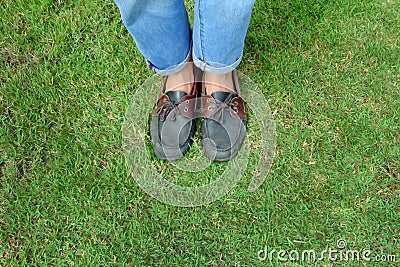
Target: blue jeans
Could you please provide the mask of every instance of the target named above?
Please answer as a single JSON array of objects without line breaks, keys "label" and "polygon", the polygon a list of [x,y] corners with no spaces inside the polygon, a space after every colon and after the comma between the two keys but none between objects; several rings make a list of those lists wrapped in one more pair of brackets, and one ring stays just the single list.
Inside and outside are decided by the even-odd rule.
[{"label": "blue jeans", "polygon": [[194,14],[194,25],[191,29],[183,0],[114,0],[119,8],[123,22],[135,41],[138,48],[155,71],[162,75],[170,75],[179,72],[191,58],[196,66],[203,70],[217,74],[222,74],[230,72],[238,66],[242,58],[245,38],[255,0],[196,0]]}]

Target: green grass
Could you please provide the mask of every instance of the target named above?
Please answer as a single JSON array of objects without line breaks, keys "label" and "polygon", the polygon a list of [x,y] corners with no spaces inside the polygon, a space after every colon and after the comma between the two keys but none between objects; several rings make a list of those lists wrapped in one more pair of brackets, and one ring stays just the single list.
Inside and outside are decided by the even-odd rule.
[{"label": "green grass", "polygon": [[[140,189],[128,172],[123,154],[121,132],[126,106],[137,88],[152,75],[120,20],[119,13],[112,1],[93,1],[5,0],[0,3],[0,252],[0,265],[5,266],[255,266],[343,266],[394,266],[396,263],[354,262],[279,263],[257,260],[257,252],[266,245],[271,249],[298,250],[336,248],[336,239],[346,238],[348,249],[368,249],[379,254],[395,254],[400,263],[400,56],[400,4],[396,1],[345,1],[302,0],[280,1],[264,0],[256,3],[246,42],[244,59],[239,69],[259,85],[268,100],[276,122],[278,138],[275,161],[265,183],[253,194],[247,191],[257,152],[254,147],[246,175],[230,193],[212,204],[195,208],[179,208],[158,202]],[[178,172],[166,164],[155,162],[173,179]],[[225,164],[212,164],[210,173],[223,171]],[[202,181],[209,179],[206,173],[186,177]],[[257,133],[257,125],[249,124],[249,133]]]}]

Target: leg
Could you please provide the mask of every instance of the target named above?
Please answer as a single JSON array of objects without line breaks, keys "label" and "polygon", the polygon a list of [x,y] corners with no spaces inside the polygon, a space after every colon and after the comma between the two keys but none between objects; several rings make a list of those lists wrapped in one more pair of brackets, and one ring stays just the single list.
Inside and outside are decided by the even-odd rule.
[{"label": "leg", "polygon": [[196,66],[204,70],[203,83],[203,104],[202,139],[202,146],[205,153],[210,159],[217,161],[227,161],[236,156],[242,145],[246,134],[246,119],[244,102],[239,91],[239,86],[237,74],[234,70],[239,64],[241,60],[244,46],[244,42],[248,27],[253,6],[255,0],[234,1],[230,0],[196,0],[193,39],[193,59]]},{"label": "leg", "polygon": [[191,32],[186,11],[183,0],[114,0],[120,9],[122,18],[126,27],[133,37],[139,49],[154,70],[166,78],[153,112],[150,127],[150,134],[155,155],[161,159],[174,160],[182,156],[188,149],[195,131],[195,120],[191,118],[195,108],[195,100],[196,88],[194,82],[193,64],[188,62],[191,58]]},{"label": "leg", "polygon": [[239,1],[225,0],[196,0],[193,39],[193,59],[196,66],[208,72],[216,74],[225,74],[230,72],[238,66],[241,60],[244,46],[244,42],[248,27],[252,10],[255,0],[243,0]]},{"label": "leg", "polygon": [[191,32],[187,14],[183,0],[164,0],[160,1],[148,0],[114,0],[119,8],[124,23],[129,32],[135,40],[137,46],[148,62],[158,74],[169,75],[179,72],[190,58],[190,42],[191,44],[190,32]]}]

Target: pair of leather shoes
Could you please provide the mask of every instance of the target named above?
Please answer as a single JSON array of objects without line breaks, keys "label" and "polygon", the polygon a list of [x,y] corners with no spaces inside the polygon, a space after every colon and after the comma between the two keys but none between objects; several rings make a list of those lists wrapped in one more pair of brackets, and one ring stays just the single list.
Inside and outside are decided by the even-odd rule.
[{"label": "pair of leather shoes", "polygon": [[[153,149],[157,157],[163,160],[167,160],[172,161],[182,157],[189,148],[196,129],[197,117],[202,117],[201,134],[202,132],[202,145],[205,155],[213,161],[227,161],[235,157],[240,149],[246,135],[246,124],[245,103],[240,95],[236,70],[232,71],[233,92],[215,92],[210,95],[204,95],[204,83],[198,82],[194,82],[190,94],[180,91],[166,91],[165,87],[168,76],[166,78],[155,109],[153,112],[150,127],[150,131]],[[199,97],[201,91],[203,91],[203,96]],[[202,84],[203,90],[199,89]]]}]

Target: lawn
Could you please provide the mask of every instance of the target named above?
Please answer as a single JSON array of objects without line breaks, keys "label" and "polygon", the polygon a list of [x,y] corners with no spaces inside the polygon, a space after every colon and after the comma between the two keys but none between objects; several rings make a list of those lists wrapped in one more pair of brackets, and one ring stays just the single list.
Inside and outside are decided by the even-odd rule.
[{"label": "lawn", "polygon": [[[2,0],[0,7],[0,266],[392,266],[400,264],[400,2],[388,0],[361,0],[325,1],[321,0],[257,1],[248,32],[243,61],[238,69],[258,85],[271,108],[277,131],[275,158],[265,182],[253,194],[246,189],[257,166],[257,124],[250,121],[248,128],[251,144],[250,158],[244,176],[229,193],[211,204],[192,208],[172,206],[156,200],[140,188],[128,170],[122,146],[122,129],[126,110],[133,95],[143,83],[154,75],[146,66],[142,57],[122,23],[117,9],[112,1]],[[273,259],[259,260],[259,250],[297,251],[338,249],[338,241],[346,241],[345,250],[371,251],[371,261],[338,260],[281,262],[275,252]],[[153,158],[153,165],[170,180],[189,186],[207,183],[225,170],[227,163],[212,163],[203,173],[186,172]],[[188,9],[193,11],[193,2],[187,2]],[[198,152],[192,151],[187,157],[196,157]]]}]

